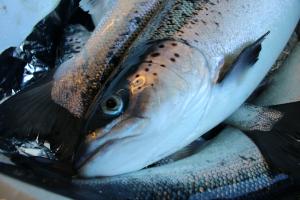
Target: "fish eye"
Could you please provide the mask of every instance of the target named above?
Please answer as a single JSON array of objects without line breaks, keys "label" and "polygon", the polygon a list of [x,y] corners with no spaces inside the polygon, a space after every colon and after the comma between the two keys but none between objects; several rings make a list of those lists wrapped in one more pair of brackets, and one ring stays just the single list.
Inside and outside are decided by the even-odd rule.
[{"label": "fish eye", "polygon": [[103,112],[108,115],[117,115],[121,113],[123,108],[123,102],[120,96],[112,95],[104,101],[101,105]]}]

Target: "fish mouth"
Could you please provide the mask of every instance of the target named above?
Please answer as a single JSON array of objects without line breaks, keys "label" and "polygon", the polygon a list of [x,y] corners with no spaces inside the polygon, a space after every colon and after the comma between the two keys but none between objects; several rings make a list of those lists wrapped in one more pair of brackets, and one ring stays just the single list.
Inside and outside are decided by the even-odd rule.
[{"label": "fish mouth", "polygon": [[[147,118],[136,116],[131,116],[121,119],[117,119],[112,122],[113,124],[108,127],[103,128],[95,130],[89,138],[79,145],[74,161],[74,165],[75,169],[79,169],[82,167],[90,160],[100,152],[104,152],[106,148],[108,148],[116,142],[122,140],[130,139],[138,136],[140,132],[134,133],[136,131],[128,131],[124,134],[122,134],[122,130],[127,130],[129,125],[137,121],[141,123],[141,121],[144,122]],[[131,127],[134,129],[140,126],[135,124]],[[93,135],[98,134],[99,135]]]},{"label": "fish mouth", "polygon": [[[127,136],[120,138],[112,139],[105,142],[101,144],[97,147],[92,150],[94,151],[89,151],[87,146],[85,145],[81,146],[81,144],[78,151],[77,159],[75,159],[75,164],[74,162],[75,169],[79,170],[81,168],[90,160],[100,152],[103,152],[107,148],[114,143],[118,141],[127,139],[132,138],[137,136],[135,135],[131,135],[133,136]],[[95,141],[93,142],[99,142],[97,141],[99,140]]]}]

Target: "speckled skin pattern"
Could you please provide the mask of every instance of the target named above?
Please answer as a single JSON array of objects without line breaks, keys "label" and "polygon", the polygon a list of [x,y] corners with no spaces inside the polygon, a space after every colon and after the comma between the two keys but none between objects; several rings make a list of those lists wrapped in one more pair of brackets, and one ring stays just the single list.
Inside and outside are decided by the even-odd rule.
[{"label": "speckled skin pattern", "polygon": [[[272,4],[265,0],[252,1],[248,0],[208,1],[175,0],[167,1],[162,10],[153,17],[137,39],[133,41],[127,57],[125,55],[122,69],[135,69],[134,73],[121,77],[129,81],[129,105],[120,116],[107,124],[94,129],[96,133],[92,140],[87,140],[84,145],[86,150],[83,154],[86,159],[79,172],[83,176],[87,177],[116,175],[141,169],[181,149],[220,123],[230,115],[247,99],[267,73],[284,47],[295,27],[300,15],[300,2],[296,0],[275,0]],[[220,69],[221,63],[230,64],[232,59],[236,59],[241,50],[258,39],[268,31],[270,32],[262,43],[262,47],[257,62],[251,66],[244,63],[234,67],[219,85],[215,83],[214,78]],[[147,47],[149,40],[153,44],[152,48],[136,58],[132,58],[138,52],[143,52]],[[135,68],[131,66],[130,60],[136,60]],[[121,119],[135,119],[129,122]],[[98,99],[94,102],[101,101],[101,94]],[[92,110],[96,111],[97,102]],[[131,158],[137,158],[133,162]]]},{"label": "speckled skin pattern", "polygon": [[[66,62],[61,65],[55,76],[54,86],[52,90],[52,97],[55,102],[66,108],[77,117],[83,116],[91,102],[101,87],[109,72],[118,65],[123,58],[130,46],[134,46],[141,41],[166,38],[181,39],[198,48],[206,57],[209,64],[212,78],[218,73],[220,64],[225,60],[226,64],[230,64],[242,48],[259,37],[267,31],[264,27],[271,27],[276,20],[280,16],[276,10],[286,5],[290,0],[276,1],[273,9],[267,9],[269,2],[265,1],[254,1],[256,2],[225,0],[227,1],[213,0],[201,0],[197,1],[185,0],[178,0],[166,1],[163,3],[159,0],[154,0],[148,1],[136,0],[134,1],[116,1],[112,9],[104,18],[98,26],[82,51],[77,57]],[[271,23],[266,25],[270,15],[274,18]],[[260,17],[260,20],[252,20],[252,16]],[[236,18],[241,20],[237,28]],[[139,39],[135,42],[136,38],[140,33]],[[145,34],[140,34],[142,30]],[[262,11],[264,15],[260,16]]]},{"label": "speckled skin pattern", "polygon": [[241,132],[236,129],[230,128],[226,128],[219,136],[209,143],[198,153],[185,159],[169,164],[163,166],[145,169],[140,171],[109,178],[79,179],[74,179],[74,183],[82,187],[90,187],[96,190],[103,199],[189,199],[193,200],[212,199],[260,199],[269,198],[289,186],[288,176],[280,173],[276,174],[271,173],[261,154],[255,145]]},{"label": "speckled skin pattern", "polygon": [[103,77],[109,73],[114,65],[118,62],[120,56],[124,54],[131,42],[139,33],[161,4],[161,0],[154,0],[146,1],[142,0],[120,1],[115,0],[115,5],[98,26],[79,55],[61,65],[55,75],[54,79],[55,79],[52,91],[52,97],[54,101],[67,109],[77,117],[81,117],[84,113],[94,97],[103,83]]}]

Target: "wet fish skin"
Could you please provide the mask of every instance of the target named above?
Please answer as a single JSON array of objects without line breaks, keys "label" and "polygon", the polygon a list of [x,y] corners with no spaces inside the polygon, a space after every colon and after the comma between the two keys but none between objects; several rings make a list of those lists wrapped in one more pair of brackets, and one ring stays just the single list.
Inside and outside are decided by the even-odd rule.
[{"label": "wet fish skin", "polygon": [[196,154],[182,160],[169,164],[163,166],[144,169],[140,171],[112,177],[81,179],[74,179],[73,183],[78,186],[92,188],[100,194],[100,198],[125,199],[123,198],[134,199],[225,199],[262,199],[278,197],[277,196],[293,184],[286,173],[275,173],[270,170],[256,146],[239,130],[232,128],[226,128],[214,139],[206,144],[201,151]]},{"label": "wet fish skin", "polygon": [[[91,105],[87,114],[87,130],[93,132],[87,138],[77,156],[77,166],[81,175],[86,177],[115,175],[140,169],[169,155],[187,145],[225,119],[243,103],[267,73],[286,43],[300,17],[298,10],[300,4],[296,1],[276,1],[271,5],[266,1],[195,1],[178,0],[171,3],[153,19],[133,44],[131,50],[121,66]],[[111,95],[117,95],[118,91],[125,91],[127,94],[124,102],[128,103],[120,113],[109,117],[110,123],[103,125],[108,122],[103,117],[101,107]],[[256,57],[261,47],[261,53],[257,62],[251,67],[241,61],[233,62],[231,58],[236,58],[241,50],[246,47],[257,47],[253,53]],[[224,61],[238,65],[218,85],[214,81],[222,69]],[[272,31],[262,43],[262,37],[268,30]],[[253,46],[247,44],[259,39]],[[152,46],[148,47],[148,41],[152,42]],[[126,69],[131,73],[125,73]]]},{"label": "wet fish skin", "polygon": [[75,116],[78,117],[83,117],[93,99],[96,95],[103,83],[105,79],[115,65],[120,60],[120,56],[124,54],[131,43],[141,31],[149,20],[162,4],[162,0],[155,0],[147,1],[139,0],[123,1],[115,0],[109,2],[111,5],[110,9],[98,25],[81,52],[76,57],[65,62],[59,67],[54,76],[54,83],[51,90],[51,94],[53,101],[65,108]]}]

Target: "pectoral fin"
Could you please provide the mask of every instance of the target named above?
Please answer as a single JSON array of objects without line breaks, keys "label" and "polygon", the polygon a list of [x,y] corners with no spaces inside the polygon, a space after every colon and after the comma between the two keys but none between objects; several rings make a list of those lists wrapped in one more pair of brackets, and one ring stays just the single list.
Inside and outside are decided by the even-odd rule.
[{"label": "pectoral fin", "polygon": [[221,83],[228,76],[229,76],[232,69],[237,68],[245,68],[254,65],[257,61],[262,47],[261,45],[266,36],[271,32],[269,31],[266,33],[258,39],[253,43],[242,50],[242,51],[239,55],[231,65],[228,65],[225,60],[221,60],[219,64],[220,65],[220,69],[217,74],[214,81],[216,83]]}]

